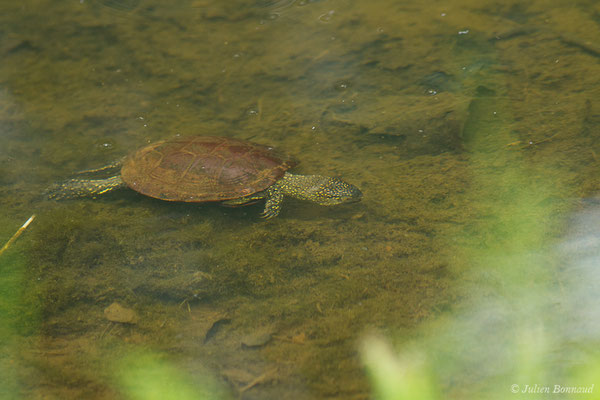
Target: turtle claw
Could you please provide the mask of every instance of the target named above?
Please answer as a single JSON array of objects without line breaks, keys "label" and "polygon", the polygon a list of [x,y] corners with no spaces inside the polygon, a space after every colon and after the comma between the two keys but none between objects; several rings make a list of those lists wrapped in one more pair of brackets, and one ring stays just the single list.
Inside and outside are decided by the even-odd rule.
[{"label": "turtle claw", "polygon": [[270,219],[277,216],[279,213],[281,208],[281,204],[283,199],[283,195],[281,190],[276,183],[267,189],[267,199],[265,203],[265,207],[262,213],[261,212],[261,217],[265,219]]},{"label": "turtle claw", "polygon": [[266,220],[270,219],[276,216],[277,214],[272,212],[272,210],[269,210],[265,209],[260,215],[260,217]]}]

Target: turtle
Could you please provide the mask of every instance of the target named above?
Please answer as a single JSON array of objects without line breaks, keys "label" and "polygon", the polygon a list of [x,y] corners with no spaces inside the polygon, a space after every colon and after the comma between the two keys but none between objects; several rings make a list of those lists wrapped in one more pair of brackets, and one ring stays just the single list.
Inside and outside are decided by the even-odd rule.
[{"label": "turtle", "polygon": [[338,178],[316,175],[299,175],[286,172],[297,164],[293,158],[271,147],[245,140],[227,137],[197,135],[193,136],[178,136],[153,143],[141,148],[117,162],[98,169],[83,172],[95,172],[120,167],[120,174],[104,179],[72,179],[56,185],[49,190],[48,197],[55,199],[93,197],[124,187],[128,187],[144,195],[161,200],[196,203],[217,202],[230,206],[240,206],[266,200],[262,217],[269,219],[279,215],[284,196],[310,201],[326,206],[361,201],[362,193],[357,187]]}]

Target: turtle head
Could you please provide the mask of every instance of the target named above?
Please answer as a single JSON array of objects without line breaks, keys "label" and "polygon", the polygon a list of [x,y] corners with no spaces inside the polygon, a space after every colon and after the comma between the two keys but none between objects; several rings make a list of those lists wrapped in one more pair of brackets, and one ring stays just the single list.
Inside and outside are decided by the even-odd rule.
[{"label": "turtle head", "polygon": [[340,179],[331,177],[321,177],[322,179],[320,184],[313,193],[314,197],[310,199],[319,204],[324,206],[356,202],[360,201],[362,197],[362,192],[355,186]]},{"label": "turtle head", "polygon": [[360,190],[355,186],[337,178],[315,175],[293,175],[288,172],[279,184],[284,194],[304,200],[308,200],[325,206],[356,202],[361,200],[362,194]]}]

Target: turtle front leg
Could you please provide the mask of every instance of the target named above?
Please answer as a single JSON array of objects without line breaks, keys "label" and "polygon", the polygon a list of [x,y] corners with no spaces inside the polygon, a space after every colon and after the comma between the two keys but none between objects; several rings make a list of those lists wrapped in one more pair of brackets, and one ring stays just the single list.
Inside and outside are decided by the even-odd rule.
[{"label": "turtle front leg", "polygon": [[275,217],[279,214],[283,201],[283,190],[276,183],[266,190],[266,198],[265,207],[261,215],[262,218],[269,219]]}]

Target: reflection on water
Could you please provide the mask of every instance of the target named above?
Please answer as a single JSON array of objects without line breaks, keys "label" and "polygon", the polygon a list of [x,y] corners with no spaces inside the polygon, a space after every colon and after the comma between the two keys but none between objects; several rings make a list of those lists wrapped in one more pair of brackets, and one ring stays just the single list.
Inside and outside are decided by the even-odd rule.
[{"label": "reflection on water", "polygon": [[[597,211],[579,201],[598,191],[598,66],[599,6],[594,2],[510,2],[399,3],[388,0],[252,1],[179,0],[174,2],[111,0],[60,2],[31,0],[0,5],[0,125],[1,245],[35,212],[37,220],[0,258],[1,391],[9,398],[146,398],[158,392],[161,398],[368,398],[377,392],[384,398],[507,398],[513,385],[592,385],[598,361],[591,346],[597,339],[593,247],[576,245],[590,236],[581,232]],[[43,199],[44,189],[81,171],[105,165],[144,145],[176,135],[227,135],[284,149],[300,161],[297,173],[342,176],[363,190],[363,202],[328,208],[291,200],[278,217],[266,222],[258,218],[263,204],[237,208],[161,202],[124,190],[101,197],[54,202]],[[409,379],[394,381],[405,370]]]}]

